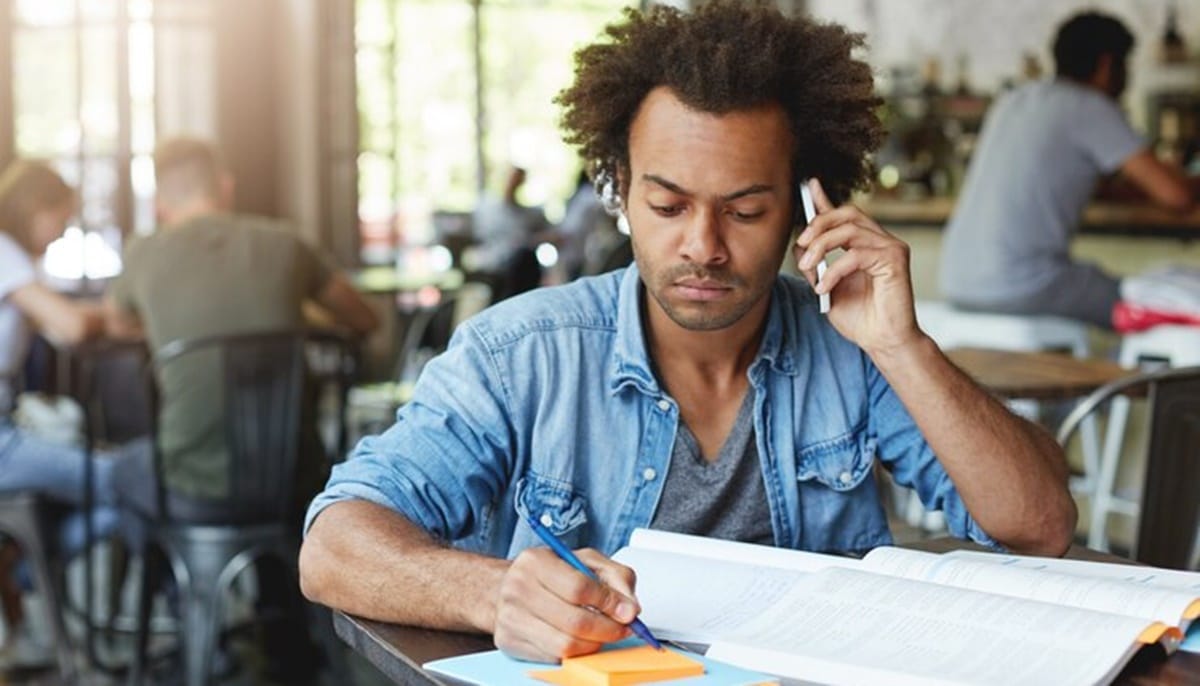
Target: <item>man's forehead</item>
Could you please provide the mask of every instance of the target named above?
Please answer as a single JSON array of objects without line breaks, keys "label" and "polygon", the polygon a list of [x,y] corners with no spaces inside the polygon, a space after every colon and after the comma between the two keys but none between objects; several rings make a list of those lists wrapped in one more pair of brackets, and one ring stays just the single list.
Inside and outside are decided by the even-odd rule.
[{"label": "man's forehead", "polygon": [[789,166],[793,140],[786,112],[778,103],[719,113],[705,112],[687,105],[671,90],[661,87],[647,94],[633,121],[630,130],[630,164],[637,168],[634,174],[653,173],[671,178],[673,171],[667,167],[692,167],[698,164],[719,164],[723,167],[742,168],[745,172],[755,168],[775,168],[780,165]]}]

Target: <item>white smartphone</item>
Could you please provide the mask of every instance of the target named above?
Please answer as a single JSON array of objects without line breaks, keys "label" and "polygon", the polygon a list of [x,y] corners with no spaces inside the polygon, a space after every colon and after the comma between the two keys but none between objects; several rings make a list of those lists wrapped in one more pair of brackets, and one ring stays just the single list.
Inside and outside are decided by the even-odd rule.
[{"label": "white smartphone", "polygon": [[[815,207],[808,185],[807,179],[800,183],[799,190],[806,225],[812,221],[816,214]],[[829,312],[831,304],[830,296],[829,292],[819,295],[819,311],[824,314]],[[817,281],[819,284],[827,268],[827,264],[825,259],[821,259],[817,265]]]}]

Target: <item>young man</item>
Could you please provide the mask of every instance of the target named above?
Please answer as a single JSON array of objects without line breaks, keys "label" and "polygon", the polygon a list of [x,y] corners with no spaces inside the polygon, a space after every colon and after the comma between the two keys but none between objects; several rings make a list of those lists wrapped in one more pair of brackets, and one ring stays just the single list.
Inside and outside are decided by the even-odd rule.
[{"label": "young man", "polygon": [[[393,428],[361,443],[310,508],[308,536],[301,553],[302,586],[310,598],[350,612],[387,621],[492,633],[498,646],[517,656],[547,660],[588,652],[625,635],[637,608],[632,571],[607,559],[637,527],[653,527],[814,550],[859,551],[891,541],[871,470],[878,459],[931,507],[943,510],[954,534],[1023,551],[1056,554],[1066,550],[1075,521],[1062,454],[1047,434],[1010,414],[955,369],[915,324],[906,247],[853,207],[832,204],[866,179],[865,155],[881,138],[870,69],[849,56],[860,40],[841,29],[734,2],[712,2],[689,15],[660,6],[609,29],[611,40],[581,50],[575,84],[561,95],[569,141],[577,144],[631,227],[636,267],[514,299],[462,325],[447,353],[431,362]],[[832,311],[822,316],[810,284],[777,274],[792,241],[801,269],[812,283],[816,263],[832,248],[845,248],[816,290],[832,294]],[[573,547],[606,583],[594,583],[543,548],[522,516],[533,516]],[[820,215],[796,237],[797,185],[808,176]]]},{"label": "young man", "polygon": [[1023,86],[999,99],[988,115],[963,190],[945,234],[940,271],[942,293],[954,304],[967,309],[1012,313],[1060,315],[1112,329],[1112,309],[1120,298],[1120,280],[1092,264],[1072,261],[1069,244],[1100,177],[1119,172],[1158,205],[1184,212],[1193,204],[1189,186],[1180,171],[1158,161],[1121,113],[1118,100],[1126,84],[1126,65],[1134,38],[1118,19],[1091,11],[1074,17],[1060,27],[1053,46],[1057,77]]},{"label": "young man", "polygon": [[[335,322],[356,333],[367,333],[376,326],[376,316],[343,274],[281,221],[229,212],[234,182],[212,145],[204,141],[176,137],[162,142],[155,152],[156,206],[160,230],[131,244],[126,253],[124,271],[111,287],[107,305],[113,329],[143,327],[152,351],[170,342],[209,336],[303,328],[302,305],[309,300],[322,306]],[[189,371],[180,371],[164,378],[164,408],[158,432],[164,455],[164,478],[172,491],[191,497],[225,497],[230,477],[221,423],[220,392],[216,376],[195,366],[208,361],[186,360]]]}]

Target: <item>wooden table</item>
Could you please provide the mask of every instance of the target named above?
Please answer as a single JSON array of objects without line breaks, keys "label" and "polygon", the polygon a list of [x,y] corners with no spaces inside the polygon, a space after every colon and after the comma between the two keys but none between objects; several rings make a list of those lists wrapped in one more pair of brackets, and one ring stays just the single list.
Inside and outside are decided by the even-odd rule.
[{"label": "wooden table", "polygon": [[[451,686],[459,682],[422,670],[421,665],[428,661],[494,649],[490,637],[409,627],[366,620],[335,611],[334,623],[337,635],[396,684],[423,686]],[[1167,660],[1159,659],[1152,650],[1142,650],[1129,664],[1114,683],[1131,686],[1170,686],[1200,683],[1200,654],[1177,653]],[[952,538],[940,538],[904,546],[934,552],[945,552],[958,549],[983,549],[973,544]],[[1066,558],[1133,564],[1130,560],[1073,545]]]},{"label": "wooden table", "polygon": [[1137,372],[1105,359],[1078,358],[1066,353],[1009,351],[977,348],[957,348],[945,351],[950,360],[982,386],[1003,399],[1063,400],[1081,397],[1106,384]]},{"label": "wooden table", "polygon": [[454,291],[463,285],[465,276],[461,270],[451,269],[442,272],[426,271],[401,271],[392,267],[380,266],[361,269],[351,273],[350,277],[356,288],[362,292],[372,294],[393,294],[417,292],[423,289],[433,288],[443,291]]}]

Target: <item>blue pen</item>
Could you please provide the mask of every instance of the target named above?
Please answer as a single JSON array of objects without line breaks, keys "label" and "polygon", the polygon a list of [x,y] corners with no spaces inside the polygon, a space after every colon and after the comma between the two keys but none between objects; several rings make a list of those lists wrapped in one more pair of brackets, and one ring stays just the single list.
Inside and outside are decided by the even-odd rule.
[{"label": "blue pen", "polygon": [[[560,558],[591,579],[603,583],[590,568],[589,568],[550,531],[531,515],[526,515],[525,520],[541,540]],[[657,650],[664,650],[663,646],[652,634],[640,619],[634,618],[629,627],[635,634]]]}]

